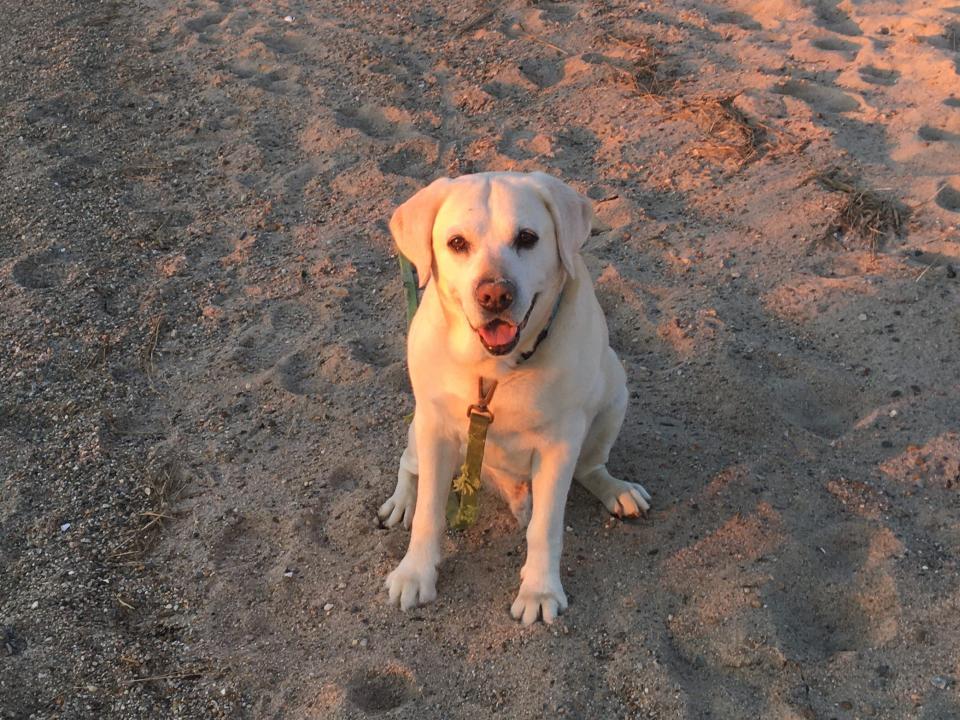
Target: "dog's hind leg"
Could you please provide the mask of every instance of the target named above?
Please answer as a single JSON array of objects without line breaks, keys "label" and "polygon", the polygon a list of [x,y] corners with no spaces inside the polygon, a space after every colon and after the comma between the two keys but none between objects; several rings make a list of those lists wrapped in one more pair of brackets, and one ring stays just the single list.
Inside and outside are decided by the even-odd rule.
[{"label": "dog's hind leg", "polygon": [[628,395],[625,382],[611,404],[597,415],[587,434],[574,474],[575,479],[601,501],[611,514],[621,517],[635,517],[648,510],[651,496],[642,485],[620,480],[610,475],[606,467],[610,451],[619,433],[626,411]]},{"label": "dog's hind leg", "polygon": [[419,470],[412,422],[408,434],[408,443],[401,457],[398,472],[398,478],[396,488],[392,496],[382,504],[378,511],[378,516],[385,527],[392,527],[402,521],[403,526],[409,530],[413,518],[416,502],[418,475]]}]

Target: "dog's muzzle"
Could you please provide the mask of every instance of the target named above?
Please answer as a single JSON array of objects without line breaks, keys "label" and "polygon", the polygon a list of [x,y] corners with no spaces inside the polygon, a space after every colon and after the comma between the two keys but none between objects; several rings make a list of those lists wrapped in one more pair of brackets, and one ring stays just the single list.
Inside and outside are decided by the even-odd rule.
[{"label": "dog's muzzle", "polygon": [[528,321],[539,295],[535,295],[529,309],[520,323],[516,324],[502,318],[495,318],[476,329],[482,344],[489,353],[496,356],[505,355],[514,349],[520,340],[520,336]]}]

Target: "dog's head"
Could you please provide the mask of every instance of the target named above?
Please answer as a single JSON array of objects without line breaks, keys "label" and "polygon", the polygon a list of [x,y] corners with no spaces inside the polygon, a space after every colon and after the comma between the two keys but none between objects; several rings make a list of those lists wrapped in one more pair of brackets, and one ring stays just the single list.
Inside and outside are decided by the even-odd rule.
[{"label": "dog's head", "polygon": [[566,277],[575,275],[575,257],[589,234],[593,213],[590,201],[562,182],[542,172],[529,173],[486,173],[436,180],[399,207],[391,217],[390,228],[400,252],[415,265],[422,288],[432,276],[446,311],[461,314],[488,353],[499,356],[509,353],[517,346],[528,323],[541,324],[548,318]]}]

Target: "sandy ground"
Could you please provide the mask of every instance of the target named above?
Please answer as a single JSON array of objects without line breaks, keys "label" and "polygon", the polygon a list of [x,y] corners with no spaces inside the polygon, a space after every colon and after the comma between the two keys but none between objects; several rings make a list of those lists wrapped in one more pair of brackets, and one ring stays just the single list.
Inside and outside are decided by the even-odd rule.
[{"label": "sandy ground", "polygon": [[[517,2],[469,5],[435,2],[12,2],[2,1],[0,41],[0,714],[5,718],[960,718],[960,230],[960,7],[950,2]],[[547,170],[589,194],[608,229],[592,238],[585,251],[633,397],[611,468],[651,489],[655,508],[641,521],[620,523],[578,488],[569,501],[562,577],[572,606],[557,625],[520,628],[508,615],[523,557],[523,536],[496,497],[483,497],[479,525],[447,540],[436,604],[405,614],[386,605],[381,583],[405,550],[407,533],[378,528],[374,511],[391,491],[412,402],[404,364],[404,313],[395,255],[385,222],[395,205],[436,176],[494,169]],[[861,188],[900,203],[901,232],[862,237],[842,215]]]}]

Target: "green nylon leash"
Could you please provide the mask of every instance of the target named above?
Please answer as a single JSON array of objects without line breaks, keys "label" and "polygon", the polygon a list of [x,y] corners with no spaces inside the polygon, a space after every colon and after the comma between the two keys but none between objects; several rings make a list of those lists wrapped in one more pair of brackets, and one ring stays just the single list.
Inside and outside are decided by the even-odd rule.
[{"label": "green nylon leash", "polygon": [[[467,413],[470,420],[466,455],[459,474],[452,482],[452,491],[448,497],[447,514],[448,528],[462,530],[474,524],[477,518],[478,493],[481,485],[481,471],[487,430],[494,418],[488,407],[498,382],[494,379],[485,393],[482,378],[479,378],[479,402],[469,406]],[[411,262],[399,253],[400,272],[405,296],[408,328],[418,307],[418,290]],[[413,412],[404,418],[409,424],[413,419]]]},{"label": "green nylon leash", "polygon": [[405,293],[407,322],[408,328],[418,307],[418,290],[416,281],[414,277],[413,267],[409,260],[402,254],[398,254],[401,278]]},{"label": "green nylon leash", "polygon": [[479,378],[479,402],[469,406],[467,413],[470,420],[468,431],[468,441],[465,459],[460,469],[460,474],[453,480],[452,491],[448,499],[447,512],[448,528],[459,530],[463,530],[475,523],[477,516],[478,492],[481,485],[481,470],[488,427],[495,419],[488,407],[498,384],[494,379],[485,393],[483,386],[483,379]]}]

